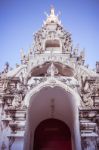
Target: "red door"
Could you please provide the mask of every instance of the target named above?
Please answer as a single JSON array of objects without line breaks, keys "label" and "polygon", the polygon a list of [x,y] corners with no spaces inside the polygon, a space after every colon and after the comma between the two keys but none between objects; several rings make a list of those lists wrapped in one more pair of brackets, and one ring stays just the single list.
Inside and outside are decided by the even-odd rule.
[{"label": "red door", "polygon": [[34,141],[34,146],[33,150],[72,150],[71,141],[71,135],[70,130],[67,125],[63,122],[55,119],[50,119],[46,120],[40,123],[40,124],[37,128],[35,132]]}]

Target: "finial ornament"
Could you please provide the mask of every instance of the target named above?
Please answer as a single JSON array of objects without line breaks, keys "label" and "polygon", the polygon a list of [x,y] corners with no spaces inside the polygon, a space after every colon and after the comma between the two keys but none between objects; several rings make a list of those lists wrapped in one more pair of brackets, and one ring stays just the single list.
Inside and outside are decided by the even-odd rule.
[{"label": "finial ornament", "polygon": [[84,58],[85,58],[85,48],[83,48],[83,49],[80,53],[81,57]]},{"label": "finial ornament", "polygon": [[20,51],[21,57],[22,60],[24,56],[24,51],[22,47]]},{"label": "finial ornament", "polygon": [[55,10],[52,4],[51,6],[50,15],[55,16]]},{"label": "finial ornament", "polygon": [[49,16],[45,11],[46,18],[47,17],[46,21],[44,21],[44,25],[47,24],[53,23],[60,24],[61,24],[61,22],[58,17],[60,15],[55,15],[55,10],[53,6],[54,5],[51,5],[50,14]]}]

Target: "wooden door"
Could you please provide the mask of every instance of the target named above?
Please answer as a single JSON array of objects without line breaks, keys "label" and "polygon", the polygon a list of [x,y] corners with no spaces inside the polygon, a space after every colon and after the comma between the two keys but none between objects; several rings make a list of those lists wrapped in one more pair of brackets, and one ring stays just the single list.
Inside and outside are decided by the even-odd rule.
[{"label": "wooden door", "polygon": [[72,150],[71,141],[71,135],[70,130],[67,125],[63,122],[55,119],[50,119],[46,120],[41,123],[40,124],[37,128],[35,132],[34,141],[34,146],[33,150]]}]

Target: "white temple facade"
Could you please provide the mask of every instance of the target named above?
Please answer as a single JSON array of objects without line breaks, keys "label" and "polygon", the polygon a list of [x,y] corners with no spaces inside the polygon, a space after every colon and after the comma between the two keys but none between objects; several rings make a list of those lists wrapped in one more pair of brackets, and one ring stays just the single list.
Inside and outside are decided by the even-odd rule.
[{"label": "white temple facade", "polygon": [[80,50],[79,47],[74,48],[71,35],[67,30],[65,30],[58,15],[55,15],[55,11],[53,7],[52,7],[49,14],[44,22],[42,27],[34,36],[33,46],[28,51],[26,56],[22,48],[21,55],[21,64],[16,66],[17,67],[11,70],[7,62],[4,69],[0,75],[0,150],[99,150],[99,62],[96,63],[96,70],[90,70],[86,64],[85,66],[85,55],[84,50]]}]

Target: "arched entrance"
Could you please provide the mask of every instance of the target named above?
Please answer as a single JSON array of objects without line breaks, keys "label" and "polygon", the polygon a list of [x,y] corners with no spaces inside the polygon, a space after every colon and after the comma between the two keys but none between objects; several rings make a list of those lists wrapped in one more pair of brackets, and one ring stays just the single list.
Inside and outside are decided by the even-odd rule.
[{"label": "arched entrance", "polygon": [[[35,132],[40,123],[45,120],[53,118],[59,120],[60,120],[66,124],[69,127],[71,135],[72,150],[81,150],[80,138],[79,125],[79,115],[78,110],[79,100],[80,100],[78,95],[72,90],[65,85],[55,80],[54,84],[55,85],[51,84],[51,80],[49,80],[36,88],[30,91],[25,98],[25,103],[28,107],[26,123],[26,129],[24,139],[24,150],[33,150],[34,146],[35,134]],[[49,150],[48,148],[45,150]]]},{"label": "arched entrance", "polygon": [[63,122],[59,120],[55,119],[49,119],[45,120],[39,124],[35,131],[34,140],[34,146],[33,150],[72,150],[71,139],[71,133],[69,127]]}]

